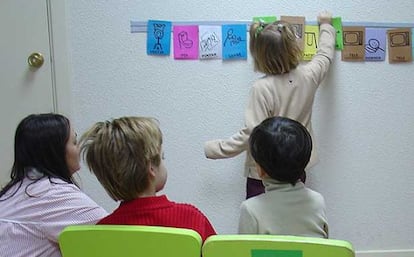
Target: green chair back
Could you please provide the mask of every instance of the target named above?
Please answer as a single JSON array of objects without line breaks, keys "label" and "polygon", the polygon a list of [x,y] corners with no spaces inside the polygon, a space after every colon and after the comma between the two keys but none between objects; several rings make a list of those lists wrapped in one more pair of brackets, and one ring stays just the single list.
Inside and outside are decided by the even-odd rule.
[{"label": "green chair back", "polygon": [[166,227],[148,226],[122,225],[73,225],[65,228],[61,233],[59,237],[59,244],[61,251],[63,257],[127,257],[131,256],[154,257],[200,257],[202,241],[200,235],[195,231],[188,229]]},{"label": "green chair back", "polygon": [[354,257],[355,253],[353,247],[349,242],[341,240],[315,238],[309,237],[287,236],[269,235],[216,235],[208,238],[205,242],[202,248],[202,256],[205,257]]}]

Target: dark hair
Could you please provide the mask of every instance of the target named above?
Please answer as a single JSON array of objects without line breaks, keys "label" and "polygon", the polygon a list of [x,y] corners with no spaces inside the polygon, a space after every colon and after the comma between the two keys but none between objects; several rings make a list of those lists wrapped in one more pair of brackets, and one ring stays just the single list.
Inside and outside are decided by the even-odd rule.
[{"label": "dark hair", "polygon": [[[30,168],[34,168],[44,175],[39,178],[33,179],[33,184],[43,177],[54,178],[58,178],[69,183],[73,183],[69,169],[67,165],[65,156],[66,150],[66,144],[70,135],[70,123],[68,119],[62,115],[49,113],[43,114],[32,114],[23,119],[18,125],[15,133],[14,154],[14,162],[12,167],[10,176],[11,180],[0,192],[0,197],[6,193],[10,188],[19,183],[19,189]],[[17,188],[8,198],[12,197],[18,190]]]},{"label": "dark hair", "polygon": [[310,159],[312,148],[312,142],[311,137],[307,129],[300,123],[291,119],[283,117],[270,117],[254,128],[249,140],[250,150],[253,157],[257,164],[261,166],[268,175],[272,178],[282,182],[288,182],[294,185],[303,174],[304,170]]}]

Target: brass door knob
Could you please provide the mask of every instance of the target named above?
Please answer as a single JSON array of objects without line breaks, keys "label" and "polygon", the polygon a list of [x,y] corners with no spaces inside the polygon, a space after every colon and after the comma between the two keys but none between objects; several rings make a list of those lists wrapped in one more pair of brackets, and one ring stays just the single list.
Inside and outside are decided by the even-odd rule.
[{"label": "brass door knob", "polygon": [[44,58],[42,54],[40,53],[32,53],[28,58],[28,62],[29,66],[35,68],[39,68],[43,65],[44,61]]}]

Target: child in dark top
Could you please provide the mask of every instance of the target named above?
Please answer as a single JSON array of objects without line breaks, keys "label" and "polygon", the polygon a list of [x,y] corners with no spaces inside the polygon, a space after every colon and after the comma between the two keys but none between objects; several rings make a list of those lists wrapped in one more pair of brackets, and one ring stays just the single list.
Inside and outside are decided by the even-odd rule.
[{"label": "child in dark top", "polygon": [[167,178],[167,171],[163,161],[162,134],[155,119],[142,117],[122,117],[111,121],[99,122],[90,128],[81,138],[81,150],[88,166],[95,175],[111,197],[116,201],[121,201],[120,206],[111,214],[97,224],[149,225],[193,229],[201,235],[203,242],[208,236],[217,234],[209,221],[202,212],[190,204],[176,203],[169,200],[166,195],[156,195],[165,185]]}]

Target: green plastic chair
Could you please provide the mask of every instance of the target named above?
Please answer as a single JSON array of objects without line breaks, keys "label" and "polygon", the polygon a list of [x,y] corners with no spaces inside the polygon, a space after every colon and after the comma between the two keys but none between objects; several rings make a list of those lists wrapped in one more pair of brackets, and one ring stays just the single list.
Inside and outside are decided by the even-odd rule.
[{"label": "green plastic chair", "polygon": [[202,256],[205,257],[354,257],[355,253],[353,247],[349,242],[341,240],[315,238],[309,237],[289,236],[269,235],[216,235],[208,238],[205,242],[202,248]]},{"label": "green plastic chair", "polygon": [[200,235],[194,230],[168,227],[125,225],[73,225],[65,228],[59,236],[59,245],[63,257],[127,257],[131,256],[154,257],[200,257],[202,241]]}]

